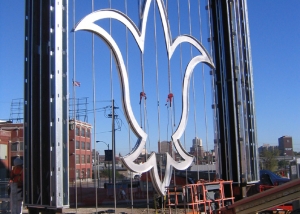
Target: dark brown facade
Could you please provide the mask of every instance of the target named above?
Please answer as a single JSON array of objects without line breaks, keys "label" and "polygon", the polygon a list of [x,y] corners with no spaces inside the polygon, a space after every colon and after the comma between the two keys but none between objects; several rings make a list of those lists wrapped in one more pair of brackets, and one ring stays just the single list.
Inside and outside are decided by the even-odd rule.
[{"label": "dark brown facade", "polygon": [[292,137],[290,136],[283,136],[279,138],[278,137],[278,142],[280,154],[282,156],[293,156],[294,154],[293,150],[293,146]]}]

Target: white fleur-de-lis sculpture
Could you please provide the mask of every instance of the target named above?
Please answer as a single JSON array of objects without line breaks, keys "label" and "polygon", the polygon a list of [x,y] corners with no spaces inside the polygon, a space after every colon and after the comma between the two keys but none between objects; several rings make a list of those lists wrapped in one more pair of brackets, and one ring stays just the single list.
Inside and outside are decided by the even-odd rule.
[{"label": "white fleur-de-lis sculpture", "polygon": [[156,191],[161,195],[165,195],[166,189],[170,183],[172,172],[172,166],[179,170],[185,170],[190,166],[193,160],[193,156],[187,153],[182,146],[179,140],[185,130],[188,116],[188,106],[189,102],[188,97],[188,92],[190,80],[194,67],[199,63],[206,63],[211,67],[215,67],[212,60],[208,53],[199,41],[190,35],[180,35],[173,42],[172,40],[163,0],[156,0],[160,14],[164,31],[166,48],[169,59],[171,59],[174,51],[178,45],[184,42],[189,43],[199,50],[200,54],[191,59],[186,68],[182,88],[182,110],[180,122],[176,130],[172,135],[172,141],[183,161],[177,163],[167,152],[167,158],[164,178],[162,182],[159,176],[157,166],[157,162],[155,153],[151,154],[147,161],[141,164],[137,164],[134,162],[141,153],[146,143],[147,135],[139,125],[132,111],[130,100],[130,94],[128,76],[125,64],[120,50],[115,41],[107,31],[94,23],[96,21],[109,18],[115,19],[121,22],[129,29],[136,41],[142,53],[144,52],[144,41],[146,28],[146,24],[150,5],[153,0],[146,0],[142,17],[140,30],[127,15],[117,10],[111,9],[104,9],[93,12],[82,19],[74,29],[75,31],[84,30],[92,32],[99,36],[109,47],[112,50],[116,64],[118,69],[122,93],[122,103],[127,121],[131,124],[132,130],[138,138],[138,141],[132,151],[127,155],[121,158],[122,161],[129,170],[140,173],[143,173],[151,170],[151,178]]}]

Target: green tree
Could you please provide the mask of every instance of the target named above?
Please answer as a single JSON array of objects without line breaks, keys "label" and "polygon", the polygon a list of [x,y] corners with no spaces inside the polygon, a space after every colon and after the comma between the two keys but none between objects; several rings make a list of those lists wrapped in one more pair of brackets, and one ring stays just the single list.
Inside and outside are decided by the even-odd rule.
[{"label": "green tree", "polygon": [[278,162],[276,158],[279,154],[279,150],[270,151],[268,150],[264,150],[264,151],[260,153],[260,163],[261,169],[266,169],[272,171],[276,171],[278,167]]},{"label": "green tree", "polygon": [[281,160],[279,161],[278,162],[278,168],[281,169],[286,169],[286,166],[290,164],[289,163],[287,160]]}]

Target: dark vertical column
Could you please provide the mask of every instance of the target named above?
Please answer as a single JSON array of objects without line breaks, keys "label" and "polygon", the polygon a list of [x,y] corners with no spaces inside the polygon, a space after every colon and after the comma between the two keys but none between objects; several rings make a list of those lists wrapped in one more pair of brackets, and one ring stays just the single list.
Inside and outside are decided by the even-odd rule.
[{"label": "dark vertical column", "polygon": [[252,78],[252,73],[250,45],[248,31],[246,4],[244,0],[212,0],[208,6],[211,13],[212,36],[211,40],[213,47],[213,51],[216,69],[213,73],[214,77],[215,101],[217,102],[213,105],[216,109],[218,138],[214,140],[219,150],[219,177],[225,180],[233,180],[235,184],[235,193],[236,199],[240,199],[246,196],[245,188],[248,182],[258,181],[258,169],[256,133],[254,102],[254,96]]},{"label": "dark vertical column", "polygon": [[60,208],[69,204],[68,176],[68,85],[67,79],[68,75],[67,50],[67,0],[26,0],[25,25],[25,68],[24,72],[25,82],[24,89],[25,93],[24,114],[24,138],[25,194],[24,203],[33,213],[35,209],[40,210],[50,208]]}]

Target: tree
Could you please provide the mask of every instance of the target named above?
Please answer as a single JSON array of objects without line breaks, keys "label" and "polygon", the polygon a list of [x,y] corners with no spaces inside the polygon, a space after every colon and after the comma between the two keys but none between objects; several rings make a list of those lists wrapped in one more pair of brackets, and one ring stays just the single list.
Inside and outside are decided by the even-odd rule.
[{"label": "tree", "polygon": [[279,150],[270,151],[268,150],[263,150],[262,154],[261,152],[260,155],[260,163],[261,169],[266,169],[272,171],[276,171],[278,167],[278,162],[276,158],[279,154]]},{"label": "tree", "polygon": [[281,160],[279,161],[278,162],[278,168],[281,169],[285,169],[288,164],[289,166],[289,162],[286,160]]}]

